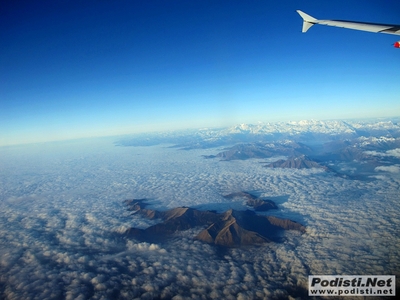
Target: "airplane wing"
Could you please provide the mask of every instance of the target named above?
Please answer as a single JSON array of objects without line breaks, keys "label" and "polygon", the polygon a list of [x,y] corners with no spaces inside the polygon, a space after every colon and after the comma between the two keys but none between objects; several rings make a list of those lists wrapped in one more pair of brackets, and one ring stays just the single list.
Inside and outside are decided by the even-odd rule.
[{"label": "airplane wing", "polygon": [[[379,24],[373,23],[367,23],[350,21],[338,20],[319,20],[307,14],[300,10],[297,10],[297,13],[301,16],[303,20],[303,24],[302,31],[303,33],[307,32],[310,27],[316,24],[331,26],[351,29],[371,32],[378,33],[385,33],[389,34],[400,35],[400,25]],[[400,48],[400,40],[393,45],[397,48]]]}]

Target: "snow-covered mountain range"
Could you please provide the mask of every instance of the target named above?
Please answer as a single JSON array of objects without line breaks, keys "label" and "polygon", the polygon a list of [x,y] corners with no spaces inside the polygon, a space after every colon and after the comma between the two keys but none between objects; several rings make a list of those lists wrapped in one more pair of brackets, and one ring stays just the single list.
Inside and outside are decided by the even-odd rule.
[{"label": "snow-covered mountain range", "polygon": [[116,144],[122,146],[147,146],[161,144],[173,144],[184,149],[217,147],[218,146],[243,142],[277,141],[286,139],[303,142],[326,142],[332,140],[340,140],[360,138],[364,138],[363,143],[374,143],[384,139],[394,139],[400,137],[400,123],[396,119],[391,120],[357,121],[346,121],[334,120],[330,121],[310,120],[269,123],[247,124],[241,124],[230,127],[222,128],[205,128],[194,130],[163,132],[140,134],[128,137],[121,138]]},{"label": "snow-covered mountain range", "polygon": [[[216,130],[211,130],[214,135],[247,134],[253,134],[264,135],[280,133],[294,135],[305,133],[317,133],[333,135],[341,134],[358,135],[363,132],[370,131],[380,131],[390,135],[394,132],[399,133],[400,131],[400,127],[399,123],[391,121],[372,121],[368,122],[354,121],[345,121],[333,120],[329,121],[313,120],[303,120],[301,121],[279,122],[274,123],[240,124],[232,127]],[[210,131],[209,129],[204,129],[199,131],[201,134],[210,135]]]},{"label": "snow-covered mountain range", "polygon": [[[368,178],[376,171],[389,166],[395,171],[399,170],[400,136],[400,124],[394,120],[356,121],[327,121],[305,120],[301,121],[270,123],[242,124],[226,128],[213,129],[205,128],[197,130],[169,132],[141,135],[122,139],[116,144],[122,146],[148,146],[162,144],[168,144],[173,147],[185,150],[197,149],[216,148],[215,154],[202,155],[208,159],[217,159],[227,161],[233,160],[262,159],[284,156],[288,160],[278,160],[265,166],[277,168],[322,168],[334,172],[339,176],[346,178]],[[341,170],[344,163],[351,172]],[[307,155],[308,161],[303,160]]]}]

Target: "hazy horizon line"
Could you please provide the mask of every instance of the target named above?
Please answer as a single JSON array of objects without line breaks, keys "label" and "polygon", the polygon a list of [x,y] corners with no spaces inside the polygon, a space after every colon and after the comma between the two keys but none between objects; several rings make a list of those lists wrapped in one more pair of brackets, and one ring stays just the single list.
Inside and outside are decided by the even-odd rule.
[{"label": "hazy horizon line", "polygon": [[0,144],[0,148],[31,145],[40,144],[52,143],[65,142],[71,142],[84,140],[89,139],[114,138],[119,137],[131,136],[147,134],[170,133],[176,133],[193,130],[198,130],[207,129],[211,130],[216,129],[221,129],[228,128],[243,124],[251,125],[260,124],[276,124],[286,122],[316,121],[363,121],[384,120],[391,121],[394,119],[400,119],[400,114],[399,116],[383,117],[365,117],[343,118],[322,118],[320,119],[310,118],[294,120],[268,121],[259,121],[251,122],[233,123],[228,125],[222,126],[190,126],[185,128],[167,129],[151,130],[147,131],[145,130],[138,132],[130,132],[110,134],[98,135],[88,135],[76,137],[68,137],[64,138],[47,140],[35,141],[18,142],[12,143]]}]

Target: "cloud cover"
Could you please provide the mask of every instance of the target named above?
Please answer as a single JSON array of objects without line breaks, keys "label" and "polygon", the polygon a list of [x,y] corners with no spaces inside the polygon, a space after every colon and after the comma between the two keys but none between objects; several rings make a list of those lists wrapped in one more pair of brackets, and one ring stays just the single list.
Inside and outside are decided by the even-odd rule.
[{"label": "cloud cover", "polygon": [[[318,170],[267,169],[257,160],[222,162],[204,159],[200,156],[216,149],[185,151],[162,147],[132,148],[110,147],[105,144],[100,147],[68,146],[67,150],[27,152],[19,154],[3,151],[1,158],[2,171],[0,175],[0,241],[3,246],[0,254],[0,292],[3,299],[105,299],[114,297],[122,299],[150,299],[157,297],[164,299],[252,299],[259,298],[284,299],[301,294],[309,274],[393,274],[399,277],[400,261],[399,237],[400,225],[398,194],[400,179],[396,174],[387,173],[385,180],[365,181],[346,180]],[[151,198],[154,208],[163,209],[184,205],[218,209],[231,205],[222,195],[241,190],[256,191],[265,197],[272,197],[280,207],[280,211],[267,213],[296,220],[307,226],[307,234],[287,233],[284,243],[221,251],[209,245],[192,240],[195,230],[180,233],[168,242],[161,244],[142,243],[124,238],[120,233],[130,227],[147,227],[153,222],[130,214],[121,202],[129,198]]]},{"label": "cloud cover", "polygon": [[380,166],[375,168],[375,171],[381,171],[393,173],[400,173],[400,167],[397,165],[392,165],[390,166]]}]

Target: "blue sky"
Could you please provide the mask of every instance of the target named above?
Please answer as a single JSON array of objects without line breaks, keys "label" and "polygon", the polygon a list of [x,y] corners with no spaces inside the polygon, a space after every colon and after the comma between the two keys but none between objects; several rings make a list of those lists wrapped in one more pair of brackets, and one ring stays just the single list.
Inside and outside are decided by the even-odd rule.
[{"label": "blue sky", "polygon": [[382,117],[398,116],[400,111],[400,77],[399,73],[400,51],[392,46],[400,37],[394,35],[376,34],[314,25],[305,35],[301,33],[302,20],[294,10],[300,9],[319,19],[340,19],[393,24],[400,24],[400,4],[398,0],[300,1],[212,1],[196,0],[174,1],[133,1],[89,0],[85,1],[7,1],[0,6],[0,145],[5,145],[106,135],[201,127],[214,127],[246,122],[315,119]]}]

